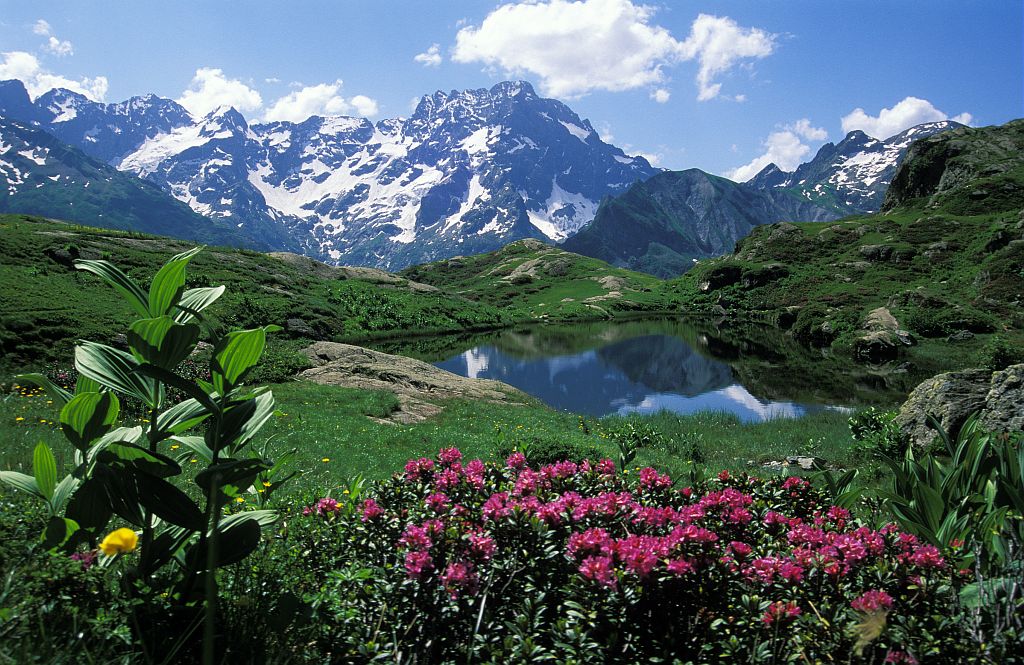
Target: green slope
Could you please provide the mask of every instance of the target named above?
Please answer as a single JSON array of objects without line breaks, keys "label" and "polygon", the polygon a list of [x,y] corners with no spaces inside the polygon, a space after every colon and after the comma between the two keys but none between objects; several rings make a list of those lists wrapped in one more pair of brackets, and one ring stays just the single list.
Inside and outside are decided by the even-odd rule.
[{"label": "green slope", "polygon": [[458,257],[409,268],[399,273],[404,277],[455,292],[468,298],[524,314],[533,319],[607,318],[629,313],[672,311],[678,306],[668,294],[660,292],[662,280],[648,275],[610,266],[603,261],[568,252],[535,240],[528,239],[512,243],[497,251],[465,257]]},{"label": "green slope", "polygon": [[[827,223],[777,224],[755,228],[728,257],[702,262],[687,274],[664,287],[695,310],[769,322],[787,328],[800,340],[840,349],[851,349],[869,311],[886,306],[903,327],[921,340],[939,340],[964,330],[982,336],[960,344],[974,353],[987,335],[998,335],[1005,346],[1024,350],[1024,216],[1024,120],[999,127],[955,130],[915,143],[896,175],[886,199],[886,213]],[[965,353],[944,347],[951,358]]]}]

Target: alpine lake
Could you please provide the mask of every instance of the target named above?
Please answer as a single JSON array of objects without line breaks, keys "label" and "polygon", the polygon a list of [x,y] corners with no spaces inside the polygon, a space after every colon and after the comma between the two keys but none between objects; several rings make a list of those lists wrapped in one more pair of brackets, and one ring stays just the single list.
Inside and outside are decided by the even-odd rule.
[{"label": "alpine lake", "polygon": [[825,410],[851,411],[873,405],[888,407],[897,405],[926,374],[903,368],[874,368],[797,343],[780,331],[766,326],[723,324],[711,320],[659,319],[535,325],[480,334],[405,339],[374,344],[378,350],[414,357],[464,377],[496,379],[523,390],[555,409],[596,417],[665,411],[684,414],[706,411],[728,412],[745,422],[797,417]]}]

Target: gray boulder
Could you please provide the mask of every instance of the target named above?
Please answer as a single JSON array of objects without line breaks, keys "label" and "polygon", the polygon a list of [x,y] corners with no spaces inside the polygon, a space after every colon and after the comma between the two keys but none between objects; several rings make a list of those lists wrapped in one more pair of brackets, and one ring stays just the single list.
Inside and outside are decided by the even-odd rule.
[{"label": "gray boulder", "polygon": [[983,369],[974,369],[940,374],[919,384],[911,393],[901,408],[895,422],[915,445],[926,446],[932,443],[937,435],[928,425],[927,418],[929,414],[935,416],[949,435],[955,438],[970,415],[980,412],[980,424],[989,431],[1024,431],[1024,363],[996,372]]}]

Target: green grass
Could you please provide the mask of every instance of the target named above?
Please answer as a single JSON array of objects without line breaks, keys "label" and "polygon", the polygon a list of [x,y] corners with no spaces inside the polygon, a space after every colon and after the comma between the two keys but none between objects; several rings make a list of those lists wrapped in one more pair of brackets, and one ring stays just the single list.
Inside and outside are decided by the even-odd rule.
[{"label": "green grass", "polygon": [[[658,444],[639,450],[634,465],[652,465],[676,475],[685,473],[694,459],[712,469],[747,470],[755,474],[771,473],[759,464],[793,455],[817,455],[842,468],[860,463],[851,448],[845,413],[825,413],[797,419],[780,419],[758,424],[743,424],[734,417],[716,412],[682,416],[667,413],[629,418],[583,419],[577,415],[556,411],[537,403],[521,407],[470,401],[448,401],[442,414],[415,425],[395,425],[377,421],[393,412],[397,399],[390,393],[291,382],[272,386],[280,414],[264,429],[257,444],[269,439],[273,458],[294,448],[298,451],[290,466],[301,473],[288,492],[327,493],[343,486],[355,475],[373,479],[385,478],[400,470],[408,459],[435,455],[440,448],[457,446],[467,457],[498,461],[513,448],[558,446],[617,458],[618,450],[610,433],[626,422],[644,423],[660,434]],[[57,427],[58,410],[46,396],[8,391],[0,399],[0,439],[5,442],[0,458],[0,468],[30,472],[33,447],[42,439],[55,451],[59,468],[66,472],[71,465],[71,449]]]}]

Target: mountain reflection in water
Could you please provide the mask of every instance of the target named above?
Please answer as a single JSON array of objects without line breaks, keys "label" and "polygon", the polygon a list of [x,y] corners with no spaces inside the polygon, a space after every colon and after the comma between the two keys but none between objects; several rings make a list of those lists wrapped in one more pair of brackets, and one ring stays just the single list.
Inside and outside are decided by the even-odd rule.
[{"label": "mountain reflection in water", "polygon": [[614,414],[648,413],[666,410],[682,414],[704,411],[724,411],[734,414],[743,421],[756,421],[782,417],[799,417],[805,413],[838,407],[834,404],[813,404],[757,398],[738,380],[729,364],[698,352],[681,337],[670,334],[642,334],[605,343],[598,337],[593,348],[575,352],[554,351],[548,355],[539,350],[544,343],[534,344],[528,353],[515,344],[482,344],[435,363],[440,368],[467,377],[496,379],[514,386],[538,398],[553,408],[595,416]]}]

